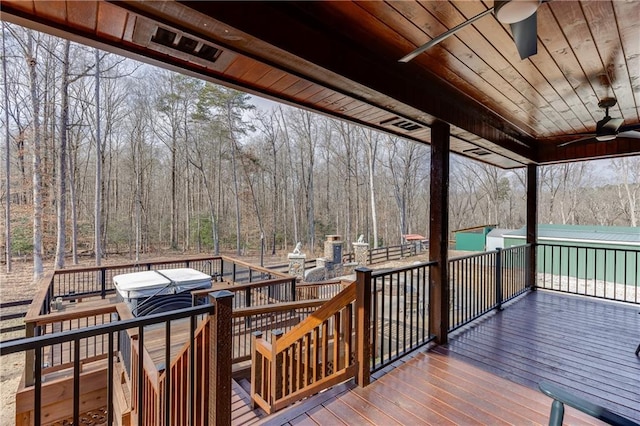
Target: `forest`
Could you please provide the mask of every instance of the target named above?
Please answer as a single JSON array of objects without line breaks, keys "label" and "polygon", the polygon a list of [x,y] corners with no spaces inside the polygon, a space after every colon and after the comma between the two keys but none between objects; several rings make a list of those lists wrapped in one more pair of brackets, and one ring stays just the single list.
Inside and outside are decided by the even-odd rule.
[{"label": "forest", "polygon": [[[35,276],[41,275],[43,259],[53,260],[58,268],[77,263],[79,256],[91,256],[98,263],[113,252],[135,260],[156,253],[254,253],[264,245],[267,254],[290,251],[299,241],[307,254],[320,254],[325,234],[340,234],[348,244],[362,234],[372,247],[399,244],[406,233],[429,234],[429,146],[417,143],[293,107],[268,102],[238,91],[2,22],[2,144],[0,200],[3,207],[2,236],[3,261],[9,269],[11,256],[32,256]],[[539,223],[557,223],[638,226],[640,211],[640,157],[629,157],[603,161],[553,165],[540,168]],[[503,228],[519,228],[525,224],[525,169],[505,170],[455,155],[451,159],[450,192],[450,230],[491,223]]]}]

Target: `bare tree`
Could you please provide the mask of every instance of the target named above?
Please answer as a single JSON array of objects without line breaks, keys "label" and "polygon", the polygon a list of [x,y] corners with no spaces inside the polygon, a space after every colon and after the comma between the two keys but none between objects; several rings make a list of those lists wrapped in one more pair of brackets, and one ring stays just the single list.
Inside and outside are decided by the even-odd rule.
[{"label": "bare tree", "polygon": [[57,187],[58,192],[57,217],[57,228],[56,259],[55,264],[57,268],[63,268],[65,263],[66,231],[66,183],[67,175],[66,171],[67,163],[67,130],[69,118],[68,92],[69,78],[69,61],[70,41],[66,40],[64,46],[63,61],[61,96],[60,135],[60,144],[58,152],[58,176]]},{"label": "bare tree", "polygon": [[394,199],[400,216],[398,226],[398,232],[397,241],[401,241],[402,235],[407,234],[412,231],[410,225],[413,217],[413,213],[415,190],[427,177],[426,168],[428,168],[428,161],[427,152],[422,144],[411,143],[407,143],[392,136],[388,136],[385,145],[387,151],[385,165],[392,177],[391,183],[393,188]]},{"label": "bare tree", "polygon": [[36,69],[37,65],[37,61],[34,50],[34,35],[31,30],[27,30],[27,39],[26,43],[25,56],[29,69],[29,77],[32,109],[33,113],[33,155],[32,163],[33,201],[33,253],[34,279],[38,279],[43,276],[42,241],[42,215],[43,211],[42,198],[42,178],[40,166],[41,164],[41,139],[40,116],[40,102],[38,90],[37,73]]},{"label": "bare tree", "polygon": [[291,126],[297,138],[296,142],[300,150],[300,159],[299,168],[302,179],[302,187],[304,191],[305,205],[307,228],[307,241],[312,251],[315,251],[315,225],[314,184],[314,166],[315,162],[316,146],[318,142],[318,130],[315,115],[307,111],[301,110],[295,110],[292,114],[292,119]]},{"label": "bare tree", "polygon": [[640,192],[640,157],[628,158],[630,157],[625,157],[616,159],[610,161],[616,173],[620,183],[617,186],[618,194],[618,198],[621,208],[628,220],[629,225],[633,227],[638,227],[638,214],[639,204],[638,200]]},{"label": "bare tree", "polygon": [[4,198],[5,202],[5,233],[4,237],[5,243],[5,250],[6,270],[9,274],[12,269],[11,231],[11,189],[10,156],[10,147],[9,112],[8,85],[7,72],[7,53],[5,43],[5,24],[3,21],[2,26],[2,57],[3,79],[4,88],[3,90],[5,139],[5,194]]},{"label": "bare tree", "polygon": [[95,48],[95,140],[96,144],[95,163],[95,193],[94,216],[94,234],[95,262],[96,266],[100,266],[102,257],[102,248],[101,244],[102,228],[101,218],[102,206],[102,147],[100,105],[100,57],[99,50]]},{"label": "bare tree", "polygon": [[370,203],[371,216],[372,220],[373,244],[373,248],[378,248],[379,241],[378,238],[378,225],[377,220],[376,197],[375,183],[374,179],[375,175],[375,163],[377,154],[379,139],[379,134],[369,129],[363,129],[362,132],[364,137],[367,156],[367,162],[368,180]]}]

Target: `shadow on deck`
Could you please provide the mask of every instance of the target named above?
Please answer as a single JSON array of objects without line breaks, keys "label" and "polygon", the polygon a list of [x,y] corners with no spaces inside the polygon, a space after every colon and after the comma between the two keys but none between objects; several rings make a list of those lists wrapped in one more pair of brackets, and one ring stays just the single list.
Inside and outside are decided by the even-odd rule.
[{"label": "shadow on deck", "polygon": [[[453,333],[448,345],[419,350],[374,375],[375,381],[367,388],[356,388],[353,382],[348,382],[263,420],[264,424],[531,424],[547,424],[552,401],[538,390],[537,385],[542,380],[557,384],[578,395],[640,423],[640,359],[633,354],[640,340],[640,309],[636,306],[536,290],[516,300],[500,312],[493,313]],[[569,424],[602,424],[596,420],[567,406],[565,422]]]}]

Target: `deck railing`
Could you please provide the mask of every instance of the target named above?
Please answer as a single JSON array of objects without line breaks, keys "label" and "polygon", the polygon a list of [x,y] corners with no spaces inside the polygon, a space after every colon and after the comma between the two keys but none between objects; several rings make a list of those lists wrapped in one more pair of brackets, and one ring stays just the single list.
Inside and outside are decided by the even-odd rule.
[{"label": "deck railing", "polygon": [[[151,270],[158,270],[178,268],[192,268],[211,276],[214,282],[225,281],[239,283],[252,283],[279,278],[290,279],[289,275],[224,256],[198,256],[194,257],[184,257],[178,260],[163,260],[120,264],[97,267],[88,267],[61,269],[45,274],[38,286],[39,291],[35,296],[29,310],[26,315],[27,319],[50,313],[52,302],[59,298],[64,301],[79,300],[90,297],[99,296],[103,298],[108,294],[115,291],[112,277],[122,274]],[[27,331],[27,337],[31,337]]]},{"label": "deck railing", "polygon": [[208,389],[209,377],[209,361],[210,321],[209,318],[201,322],[197,329],[191,326],[192,336],[172,361],[170,367],[162,371],[158,379],[158,388],[159,394],[157,400],[164,402],[164,410],[159,411],[157,420],[155,424],[162,425],[202,425],[206,424],[207,414],[207,405],[208,401],[204,389]]},{"label": "deck railing", "polygon": [[495,309],[501,309],[502,304],[527,290],[526,275],[527,245],[503,249],[493,251],[453,258],[449,262],[450,301],[449,318],[449,332],[466,324]]},{"label": "deck railing", "polygon": [[[214,290],[227,290],[234,293],[234,309],[246,307],[252,307],[268,305],[273,303],[288,302],[296,300],[296,277],[290,276],[284,277],[244,283],[237,283],[233,282],[216,284],[212,285]],[[204,289],[191,292],[194,299],[194,304],[198,303],[200,299],[210,293],[212,289]]]},{"label": "deck railing", "polygon": [[[110,305],[97,308],[87,308],[55,313],[39,317],[35,322],[36,331],[35,335],[40,336],[49,335],[70,330],[85,328],[109,323],[119,318],[117,305]],[[61,369],[67,368],[72,364],[74,348],[73,343],[69,341],[53,345],[45,352],[43,374]],[[80,355],[82,363],[87,363],[106,357],[108,350],[107,335],[80,339]]]},{"label": "deck railing", "polygon": [[292,302],[286,302],[262,306],[233,309],[233,331],[232,335],[233,345],[233,363],[237,364],[251,359],[252,337],[255,332],[263,333],[264,338],[270,341],[271,332],[277,331],[286,333],[303,321],[329,299],[315,299]]},{"label": "deck railing", "polygon": [[[139,425],[162,425],[165,419],[174,419],[173,413],[196,412],[198,405],[193,402],[202,397],[199,389],[196,397],[194,389],[205,371],[214,375],[206,380],[222,380],[225,385],[220,389],[230,389],[231,371],[231,348],[230,341],[210,339],[207,346],[211,353],[202,354],[203,328],[196,328],[198,318],[205,314],[214,319],[217,329],[231,328],[231,293],[219,291],[211,304],[137,318],[121,319],[80,329],[67,330],[30,338],[0,343],[0,356],[22,352],[33,352],[34,385],[23,390],[28,394],[26,400],[33,402],[33,408],[19,415],[20,424],[40,424],[44,421],[64,421],[67,417],[55,418],[61,414],[56,408],[63,398],[57,393],[43,392],[44,355],[57,345],[73,348],[67,367],[72,374],[58,380],[60,392],[67,396],[73,408],[72,413],[65,414],[72,418],[73,424],[79,424],[80,412],[106,406],[108,415],[107,424],[114,422],[114,387],[120,385],[120,380],[114,380],[114,367],[119,359],[125,364],[130,363],[131,405]],[[195,341],[196,351],[186,350],[190,359],[186,368],[182,363],[184,356],[180,356],[172,363],[169,349],[165,354],[165,364],[176,370],[177,364],[182,372],[180,377],[186,387],[179,387],[181,393],[171,394],[189,402],[187,406],[160,397],[166,389],[171,388],[171,381],[154,363],[145,346],[145,327],[162,324],[166,327],[166,348],[171,346],[171,323],[178,320],[191,322],[191,341]],[[82,365],[86,360],[81,351],[85,339],[106,340],[105,353],[101,357],[107,369],[92,369],[84,374]],[[229,405],[212,412],[206,409],[209,423],[218,416],[230,416],[231,393],[226,396],[209,395],[208,403],[210,407],[218,404]],[[199,362],[215,357],[217,366],[228,365],[228,374],[214,374],[207,368],[196,369],[191,353]],[[127,360],[119,350],[115,336],[125,332],[130,338]],[[200,412],[206,411],[200,405]]]},{"label": "deck railing", "polygon": [[155,365],[144,344],[143,332],[138,335],[132,336],[131,353],[130,379],[131,387],[131,409],[134,414],[139,414],[139,425],[149,426],[160,425],[160,390],[158,377],[159,373]]},{"label": "deck railing", "polygon": [[355,376],[357,370],[354,307],[356,296],[356,284],[352,283],[337,295],[285,335],[282,331],[274,332],[270,343],[264,339],[261,332],[254,333],[251,380],[251,395],[253,403],[264,409],[267,413],[271,413],[292,403]]},{"label": "deck railing", "polygon": [[430,341],[428,308],[429,304],[429,283],[431,267],[435,262],[429,262],[383,272],[372,271],[371,276],[371,368],[374,372],[398,359],[407,353],[425,344]]},{"label": "deck railing", "polygon": [[568,245],[550,244],[537,244],[537,287],[545,289],[605,299],[635,303],[640,303],[640,249],[635,250],[614,248],[600,248]]},{"label": "deck railing", "polygon": [[9,333],[13,333],[25,329],[24,322],[19,319],[25,317],[29,306],[32,302],[31,298],[26,300],[20,300],[9,302],[4,302],[0,303],[0,334]]},{"label": "deck railing", "polygon": [[[372,264],[401,259],[406,257],[418,255],[417,245],[414,243],[407,243],[403,244],[369,249],[367,254],[368,264]],[[343,263],[355,262],[355,253],[345,253],[342,257]]]}]

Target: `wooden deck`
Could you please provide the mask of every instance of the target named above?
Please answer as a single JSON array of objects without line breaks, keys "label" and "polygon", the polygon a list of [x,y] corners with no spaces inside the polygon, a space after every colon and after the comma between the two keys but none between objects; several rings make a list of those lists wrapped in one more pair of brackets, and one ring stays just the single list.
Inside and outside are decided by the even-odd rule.
[{"label": "wooden deck", "polygon": [[544,380],[555,383],[578,395],[640,423],[640,358],[633,353],[640,342],[640,306],[636,306],[538,290],[515,302],[504,310],[452,335],[447,350],[452,358],[465,361],[499,376],[532,388],[537,388],[537,383]]},{"label": "wooden deck", "polygon": [[[274,425],[289,424],[376,424],[380,425],[401,424],[547,424],[552,401],[537,389],[537,383],[542,380],[554,382],[588,399],[636,421],[640,421],[640,359],[633,353],[640,339],[640,307],[538,291],[529,294],[510,304],[506,308],[454,333],[448,345],[421,350],[375,374],[375,381],[367,388],[357,388],[351,381],[261,420],[262,424]],[[565,423],[575,425],[602,424],[590,417],[567,406],[565,413]]]}]

